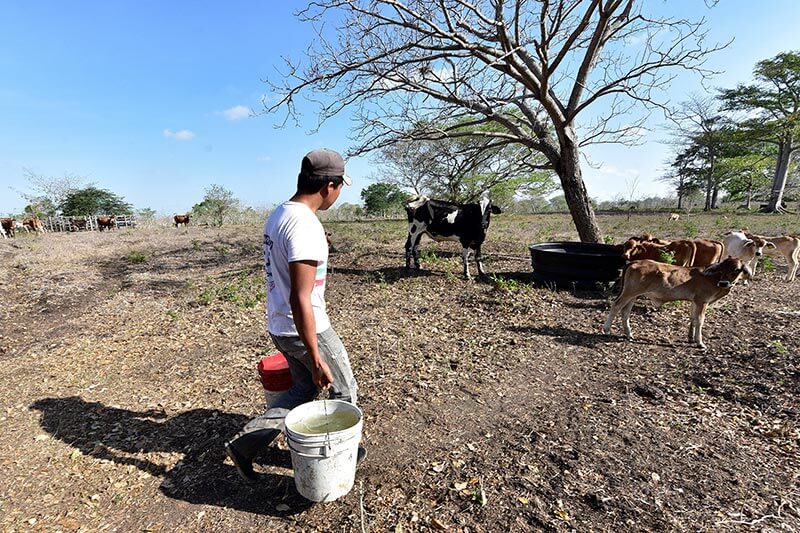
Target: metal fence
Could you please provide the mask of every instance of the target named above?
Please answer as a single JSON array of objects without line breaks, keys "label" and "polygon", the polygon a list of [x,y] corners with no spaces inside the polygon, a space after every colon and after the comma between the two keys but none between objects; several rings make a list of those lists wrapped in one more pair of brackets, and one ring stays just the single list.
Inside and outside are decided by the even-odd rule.
[{"label": "metal fence", "polygon": [[[92,231],[98,231],[97,216],[88,216],[66,217],[61,216],[53,217],[48,217],[42,220],[45,230],[52,232]],[[137,223],[135,215],[116,215],[116,228],[133,228],[137,227]]]}]

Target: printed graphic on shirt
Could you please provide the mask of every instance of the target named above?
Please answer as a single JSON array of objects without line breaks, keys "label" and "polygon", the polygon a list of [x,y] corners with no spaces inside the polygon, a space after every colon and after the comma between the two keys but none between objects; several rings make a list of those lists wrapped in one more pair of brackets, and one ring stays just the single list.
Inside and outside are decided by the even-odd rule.
[{"label": "printed graphic on shirt", "polygon": [[272,271],[270,258],[271,252],[273,246],[273,242],[268,235],[264,234],[264,239],[265,263],[266,270],[267,286],[269,292],[273,291],[275,287],[275,282]]},{"label": "printed graphic on shirt", "polygon": [[319,263],[316,270],[315,281],[315,287],[320,287],[325,285],[326,279],[326,265],[323,263]]}]

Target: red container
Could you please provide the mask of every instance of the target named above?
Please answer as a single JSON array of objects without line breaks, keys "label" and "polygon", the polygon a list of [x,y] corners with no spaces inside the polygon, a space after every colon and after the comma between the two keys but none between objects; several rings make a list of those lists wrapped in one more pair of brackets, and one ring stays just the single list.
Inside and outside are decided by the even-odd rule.
[{"label": "red container", "polygon": [[276,353],[266,356],[260,360],[257,366],[258,372],[263,386],[266,391],[284,391],[289,389],[292,384],[292,378],[287,361],[282,353],[276,351]]}]

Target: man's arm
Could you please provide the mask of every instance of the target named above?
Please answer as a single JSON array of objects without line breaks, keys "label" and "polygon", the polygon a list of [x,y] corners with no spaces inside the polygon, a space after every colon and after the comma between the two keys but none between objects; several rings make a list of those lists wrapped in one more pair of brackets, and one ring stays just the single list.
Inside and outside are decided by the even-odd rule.
[{"label": "man's arm", "polygon": [[311,359],[313,382],[322,389],[333,382],[333,377],[326,362],[321,358],[318,347],[316,333],[316,325],[311,302],[311,294],[315,284],[317,261],[297,261],[289,263],[289,270],[291,286],[289,299],[295,325],[299,335],[307,350]]}]

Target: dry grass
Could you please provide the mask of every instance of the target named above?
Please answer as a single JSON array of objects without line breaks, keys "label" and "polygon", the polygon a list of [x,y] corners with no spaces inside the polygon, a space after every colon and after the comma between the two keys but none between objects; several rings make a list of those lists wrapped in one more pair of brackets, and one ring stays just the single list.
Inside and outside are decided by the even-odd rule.
[{"label": "dry grass", "polygon": [[[0,421],[5,429],[0,435],[0,530],[242,531],[249,530],[346,531],[360,529],[363,520],[369,530],[427,530],[441,523],[456,531],[556,530],[738,530],[746,522],[777,529],[798,529],[797,451],[800,444],[796,326],[800,283],[784,284],[782,263],[718,305],[707,320],[708,353],[684,344],[687,308],[672,305],[658,311],[636,308],[633,327],[643,340],[634,344],[598,335],[610,294],[555,292],[529,285],[528,243],[576,237],[566,215],[498,216],[493,219],[485,249],[496,283],[462,282],[458,244],[423,242],[423,250],[438,250],[418,276],[402,270],[405,222],[327,223],[339,252],[332,254],[328,309],[349,350],[360,386],[370,458],[357,474],[364,487],[332,505],[310,507],[294,492],[284,450],[272,448],[258,465],[263,480],[255,487],[243,487],[222,454],[221,443],[259,410],[262,396],[254,371],[255,361],[273,349],[265,338],[260,227],[164,229],[56,235],[0,241]],[[740,226],[771,234],[800,228],[798,217],[696,215],[675,225],[659,217],[600,218],[601,227],[617,241],[646,230],[664,237],[685,237],[688,223],[701,236],[715,237]]]}]

